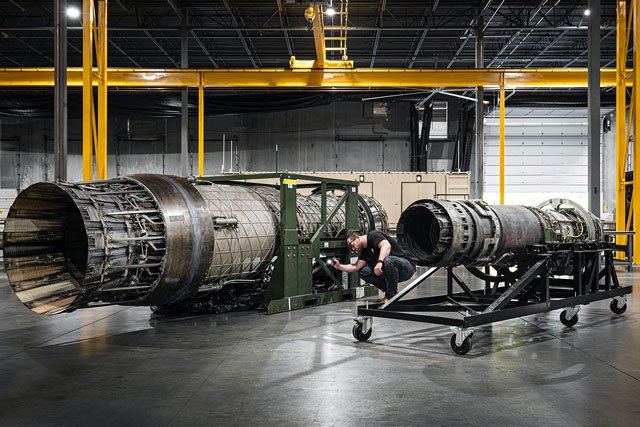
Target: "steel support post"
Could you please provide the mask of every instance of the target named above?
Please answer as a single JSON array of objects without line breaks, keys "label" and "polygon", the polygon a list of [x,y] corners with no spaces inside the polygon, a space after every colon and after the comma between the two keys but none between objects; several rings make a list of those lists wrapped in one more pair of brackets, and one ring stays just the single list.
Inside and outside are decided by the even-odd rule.
[{"label": "steel support post", "polygon": [[[345,227],[347,232],[359,230],[358,217],[358,184],[347,186],[345,188],[345,192],[344,196],[346,197]],[[350,288],[354,288],[359,285],[359,275],[357,272],[348,274],[348,282]]]},{"label": "steel support post", "polygon": [[[476,112],[475,116],[476,126],[476,161],[475,159],[476,166],[475,170],[476,176],[476,189],[475,198],[479,199],[483,199],[484,181],[484,140],[483,136],[484,130],[483,126],[484,108],[484,90],[483,86],[478,86],[476,90]],[[475,67],[479,69],[484,68],[484,49],[483,26],[483,21],[482,16],[479,16],[477,26]]]},{"label": "steel support post", "polygon": [[198,176],[204,176],[204,160],[205,155],[204,142],[204,87],[201,83],[198,88],[199,97],[198,108]]},{"label": "steel support post", "polygon": [[82,154],[82,158],[83,180],[93,180],[93,142],[94,134],[92,130],[92,126],[95,119],[93,112],[93,81],[92,77],[93,69],[93,41],[94,19],[94,0],[83,0],[83,47],[82,51],[83,59],[83,111],[82,115],[83,121]]},{"label": "steel support post", "polygon": [[589,205],[589,209],[596,217],[600,217],[601,209],[600,178],[600,163],[601,159],[600,150],[600,0],[588,0],[588,7],[591,13],[588,18],[589,22],[588,33],[588,182],[589,194],[588,199]]},{"label": "steel support post", "polygon": [[505,92],[504,81],[503,79],[500,86],[499,103],[499,168],[499,190],[500,204],[504,204],[505,182]]},{"label": "steel support post", "polygon": [[[181,146],[180,155],[181,175],[186,177],[186,176],[190,175],[188,153],[189,149],[188,144],[188,89],[186,86],[182,88],[181,95]],[[188,11],[184,10],[182,22],[181,41],[181,68],[185,69],[188,68],[188,37],[189,31],[187,26],[188,22]]]},{"label": "steel support post", "polygon": [[[627,231],[625,214],[626,206],[626,162],[628,147],[628,140],[626,137],[626,69],[628,42],[626,23],[627,14],[626,7],[626,0],[617,0],[617,7],[616,34],[616,231]],[[625,245],[627,240],[627,236],[616,236],[616,245]],[[622,258],[622,253],[618,251],[618,256]]]},{"label": "steel support post", "polygon": [[67,0],[55,0],[55,65],[54,69],[55,79],[54,95],[55,99],[55,125],[54,151],[55,163],[55,181],[67,181],[67,46],[67,18],[66,16]]}]

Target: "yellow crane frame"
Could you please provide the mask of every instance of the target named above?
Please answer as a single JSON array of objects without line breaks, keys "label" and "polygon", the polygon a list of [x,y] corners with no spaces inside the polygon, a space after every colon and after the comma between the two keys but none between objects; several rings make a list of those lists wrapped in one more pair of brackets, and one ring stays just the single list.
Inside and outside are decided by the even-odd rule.
[{"label": "yellow crane frame", "polygon": [[[68,68],[68,86],[83,86],[83,179],[93,179],[92,161],[94,149],[97,179],[107,179],[107,90],[108,86],[127,87],[161,87],[168,88],[197,87],[199,95],[198,128],[198,175],[204,175],[204,88],[303,88],[326,89],[358,88],[475,87],[480,86],[499,89],[500,121],[500,202],[504,203],[504,161],[505,149],[504,132],[505,88],[542,87],[587,87],[587,68],[558,69],[550,68],[526,69],[454,69],[424,70],[402,69],[355,69],[339,64],[332,68],[330,63],[323,63],[324,68],[315,68],[326,56],[309,61],[309,68],[301,68],[305,62],[292,60],[295,66],[290,69],[140,69],[107,67],[107,0],[97,0],[98,6],[97,23],[95,17],[94,0],[83,0],[83,68]],[[626,0],[617,0],[616,69],[601,69],[601,87],[616,87],[616,169],[617,173],[616,222],[618,230],[629,230],[631,225],[625,218],[625,190],[627,185],[634,185],[634,189],[640,188],[640,173],[634,173],[634,181],[626,182],[625,171],[630,135],[640,135],[640,121],[635,120],[635,112],[640,111],[640,97],[636,93],[640,83],[640,73],[635,72],[640,62],[640,28],[640,0],[631,0],[628,12]],[[54,86],[54,68],[0,68],[0,86]],[[633,70],[626,69],[626,56],[633,27]],[[634,172],[640,172],[640,158],[634,136],[633,163]],[[640,238],[634,240],[634,262],[640,263]],[[93,97],[93,86],[98,86],[97,125]],[[632,87],[631,105],[627,114],[626,87]],[[640,230],[640,215],[633,215],[633,230]],[[633,213],[640,202],[634,192],[631,207]],[[96,42],[96,67],[93,66],[93,38]],[[319,33],[322,28],[318,20],[314,29]]]},{"label": "yellow crane frame", "polygon": [[[640,109],[640,97],[637,92],[640,87],[640,73],[636,72],[640,62],[640,0],[631,0],[627,11],[627,0],[617,0],[616,37],[616,227],[618,231],[640,230],[640,218],[638,206],[640,201],[637,195],[640,184],[640,160],[638,140],[640,133],[640,122],[637,118],[637,113]],[[633,135],[632,159],[633,181],[626,181],[626,169],[631,135]],[[640,263],[640,237],[633,238],[633,245],[634,263]],[[633,43],[633,70],[626,70],[627,54],[630,43]],[[628,185],[633,185],[633,190],[628,217],[626,217],[626,191]],[[627,86],[632,86],[631,102],[627,110]],[[618,244],[622,245],[626,244],[626,236],[617,236]],[[633,28],[633,42],[629,39]]]}]

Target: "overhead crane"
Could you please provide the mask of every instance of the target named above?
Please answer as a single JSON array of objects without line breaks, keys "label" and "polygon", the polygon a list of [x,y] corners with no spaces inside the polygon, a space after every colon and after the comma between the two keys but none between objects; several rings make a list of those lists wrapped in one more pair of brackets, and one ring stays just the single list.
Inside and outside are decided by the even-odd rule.
[{"label": "overhead crane", "polygon": [[[315,4],[313,21],[317,50],[316,60],[304,61],[291,58],[290,69],[156,69],[107,68],[107,24],[106,1],[98,0],[98,14],[95,20],[94,0],[83,0],[83,68],[69,68],[67,85],[84,87],[83,173],[86,179],[92,178],[92,159],[94,150],[98,179],[106,179],[106,123],[107,87],[197,87],[199,92],[199,121],[198,132],[199,174],[203,175],[204,133],[204,88],[306,88],[317,89],[431,87],[480,87],[498,89],[500,96],[500,201],[504,202],[504,138],[505,88],[542,87],[587,87],[587,68],[560,69],[550,68],[526,69],[445,69],[439,70],[387,69],[365,69],[351,68],[346,53],[346,21],[340,36],[345,38],[342,61],[330,61],[326,59],[326,39],[322,40],[327,27],[323,26],[321,5]],[[640,96],[635,96],[635,88],[640,86],[640,73],[634,73],[640,61],[640,48],[634,48],[632,69],[626,69],[626,55],[632,33],[634,47],[640,46],[640,33],[630,28],[640,28],[640,0],[632,0],[628,9],[626,0],[617,0],[617,60],[615,69],[601,69],[600,87],[616,87],[616,180],[617,184],[616,217],[617,230],[630,230],[633,216],[633,229],[640,230],[640,215],[631,215],[640,198],[633,197],[629,216],[625,218],[625,190],[628,184],[640,189],[640,173],[634,174],[633,181],[626,181],[625,172],[630,134],[640,134],[640,121],[635,120],[634,112],[640,110]],[[53,86],[53,68],[0,68],[0,86]],[[92,105],[91,86],[98,86],[98,107]],[[640,263],[640,238],[634,242],[635,263]],[[627,115],[626,87],[633,88],[630,107]],[[640,171],[640,156],[636,156],[637,148],[633,153],[634,171]],[[97,68],[93,67],[92,48],[92,37],[96,39],[96,58]],[[94,122],[97,109],[98,124]]]}]

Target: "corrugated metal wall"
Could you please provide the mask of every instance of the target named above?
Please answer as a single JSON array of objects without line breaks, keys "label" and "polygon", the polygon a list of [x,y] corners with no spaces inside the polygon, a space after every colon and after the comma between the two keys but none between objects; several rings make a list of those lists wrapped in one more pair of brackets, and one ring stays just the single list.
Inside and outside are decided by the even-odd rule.
[{"label": "corrugated metal wall", "polygon": [[[221,137],[226,136],[225,157],[225,171],[261,171],[286,170],[309,171],[405,171],[410,169],[409,126],[409,102],[389,102],[386,117],[365,118],[362,102],[345,101],[328,105],[288,111],[238,114],[207,117],[205,127],[205,173],[212,175],[221,173],[223,145]],[[112,117],[109,122],[108,141],[108,177],[144,172],[178,174],[180,170],[180,118],[160,119],[138,117]],[[0,188],[24,188],[34,182],[51,180],[53,176],[53,121],[45,119],[0,118]],[[69,120],[69,181],[78,181],[82,179],[81,162],[81,120]],[[192,173],[197,172],[197,119],[193,116],[190,120],[190,160]],[[231,139],[237,155],[230,156]]]},{"label": "corrugated metal wall", "polygon": [[[409,129],[409,102],[389,102],[387,117],[366,118],[362,102],[338,102],[334,104],[291,111],[239,114],[207,117],[205,167],[206,174],[221,173],[222,157],[222,134],[227,136],[225,170],[244,171],[271,171],[275,169],[277,144],[278,171],[406,171],[410,169]],[[587,205],[587,127],[586,110],[540,109],[508,109],[506,124],[506,203],[534,204],[551,197],[566,197]],[[111,117],[109,132],[109,176],[145,172],[179,174],[179,118],[169,119]],[[34,182],[53,179],[53,120],[35,119],[0,118],[0,188],[23,188]],[[491,203],[498,203],[498,113],[495,109],[485,118],[485,199]],[[615,161],[613,131],[603,136],[603,212],[612,212],[615,204],[615,186],[612,182]],[[69,181],[81,180],[81,122],[76,119],[69,122]],[[190,159],[193,173],[197,168],[197,134],[196,121],[194,117],[190,121]],[[234,139],[234,150],[239,155],[229,156],[230,139]]]}]

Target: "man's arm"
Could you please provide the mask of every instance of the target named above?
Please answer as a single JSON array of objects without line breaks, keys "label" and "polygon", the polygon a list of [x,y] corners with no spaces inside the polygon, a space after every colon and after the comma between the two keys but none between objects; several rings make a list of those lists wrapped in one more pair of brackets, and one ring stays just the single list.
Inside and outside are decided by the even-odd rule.
[{"label": "man's arm", "polygon": [[355,264],[341,264],[339,260],[335,256],[332,260],[333,262],[332,266],[337,269],[344,272],[351,273],[356,272],[363,268],[367,263],[363,260],[359,258]]},{"label": "man's arm", "polygon": [[378,244],[378,249],[379,247],[380,251],[379,257],[377,261],[381,262],[390,254],[391,250],[391,245],[389,241],[385,239]]},{"label": "man's arm", "polygon": [[380,249],[379,257],[377,261],[374,270],[374,274],[379,277],[382,273],[383,260],[390,254],[391,249],[391,245],[389,241],[385,239],[378,244],[378,248]]}]

